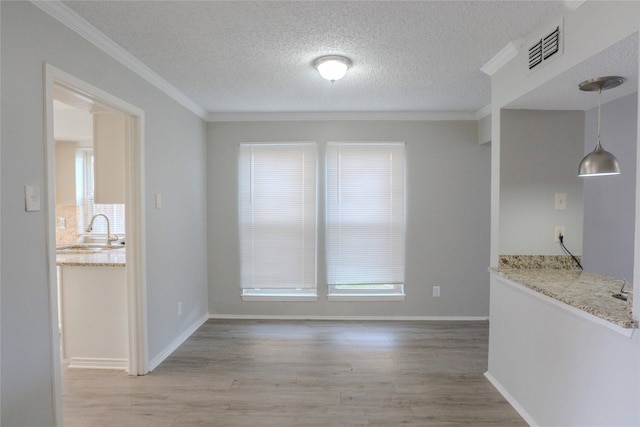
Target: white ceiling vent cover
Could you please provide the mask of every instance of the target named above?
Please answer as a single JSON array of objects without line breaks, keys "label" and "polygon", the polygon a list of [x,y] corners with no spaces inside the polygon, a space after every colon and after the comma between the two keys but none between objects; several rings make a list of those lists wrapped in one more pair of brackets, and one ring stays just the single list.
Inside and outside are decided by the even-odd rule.
[{"label": "white ceiling vent cover", "polygon": [[528,69],[531,71],[543,65],[548,61],[562,55],[563,53],[562,43],[563,29],[562,21],[554,25],[553,29],[540,38],[535,40],[528,50]]}]

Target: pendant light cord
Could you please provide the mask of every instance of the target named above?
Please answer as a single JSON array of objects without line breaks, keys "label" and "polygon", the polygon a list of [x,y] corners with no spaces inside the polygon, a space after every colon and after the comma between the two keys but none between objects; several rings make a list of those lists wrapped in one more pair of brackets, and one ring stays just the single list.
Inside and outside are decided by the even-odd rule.
[{"label": "pendant light cord", "polygon": [[600,88],[598,92],[598,122],[597,127],[598,125],[597,134],[597,144],[600,145],[600,141],[601,115],[601,102],[602,88]]}]

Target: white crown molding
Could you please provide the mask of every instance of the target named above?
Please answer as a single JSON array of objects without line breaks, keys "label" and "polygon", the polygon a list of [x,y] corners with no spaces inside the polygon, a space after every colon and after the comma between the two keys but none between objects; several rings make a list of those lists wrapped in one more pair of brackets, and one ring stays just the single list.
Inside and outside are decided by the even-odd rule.
[{"label": "white crown molding", "polygon": [[485,117],[490,115],[492,112],[492,105],[488,104],[475,112],[475,116],[476,120],[479,120]]},{"label": "white crown molding", "polygon": [[200,106],[134,56],[120,46],[80,16],[63,4],[58,0],[37,1],[31,0],[33,4],[84,38],[153,85],[204,120],[207,116],[207,112]]},{"label": "white crown molding", "polygon": [[523,39],[519,39],[514,41],[509,42],[506,46],[484,65],[480,69],[481,71],[490,76],[491,76],[516,56],[522,44]]},{"label": "white crown molding", "polygon": [[586,0],[564,0],[564,4],[565,8],[571,10],[575,10],[581,6],[582,4],[586,2]]},{"label": "white crown molding", "polygon": [[217,122],[282,121],[473,121],[477,120],[476,113],[470,112],[311,112],[303,113],[290,112],[286,113],[209,113],[205,119],[207,122]]}]

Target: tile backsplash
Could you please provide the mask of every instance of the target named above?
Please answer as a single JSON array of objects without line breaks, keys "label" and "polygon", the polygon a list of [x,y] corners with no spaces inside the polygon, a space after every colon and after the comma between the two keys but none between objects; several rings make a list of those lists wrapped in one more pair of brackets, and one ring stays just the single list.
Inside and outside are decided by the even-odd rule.
[{"label": "tile backsplash", "polygon": [[[56,222],[55,220],[56,228],[56,246],[65,245],[77,244],[78,235],[77,230],[79,207],[75,205],[56,205]],[[60,218],[64,218],[66,224],[64,229],[60,228]]]}]

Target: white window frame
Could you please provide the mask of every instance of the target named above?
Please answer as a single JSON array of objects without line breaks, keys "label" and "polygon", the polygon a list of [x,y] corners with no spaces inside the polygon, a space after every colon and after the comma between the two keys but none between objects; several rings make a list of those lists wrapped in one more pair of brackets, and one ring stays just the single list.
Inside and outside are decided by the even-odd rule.
[{"label": "white window frame", "polygon": [[270,289],[263,289],[256,288],[252,289],[242,289],[242,294],[241,296],[243,301],[290,301],[313,302],[318,300],[317,290],[303,289],[288,290]]},{"label": "white window frame", "polygon": [[[318,205],[317,201],[318,187],[318,153],[317,144],[313,142],[291,142],[289,143],[246,143],[240,144],[239,167],[239,191],[242,192],[243,180],[248,179],[246,176],[240,176],[244,173],[242,163],[243,161],[243,151],[254,147],[263,147],[273,146],[282,148],[287,147],[300,146],[313,147],[314,157],[313,173],[314,187],[313,201],[314,205],[314,262],[313,266],[314,284],[314,288],[243,288],[241,283],[241,297],[243,301],[317,301],[317,225]],[[241,218],[243,214],[243,205],[242,194],[240,194],[239,207],[239,214]],[[250,191],[253,191],[253,183],[244,183],[252,187]],[[241,240],[241,264],[242,262],[242,237]],[[242,233],[242,223],[239,224]],[[253,177],[248,178],[252,181]],[[253,171],[252,165],[250,170]]]},{"label": "white window frame", "polygon": [[[404,276],[401,283],[358,283],[328,284],[328,295],[327,297],[329,301],[402,301],[405,299],[404,282]],[[329,214],[330,202],[328,199],[330,196],[329,184],[330,148],[332,146],[337,148],[341,145],[363,146],[379,144],[402,146],[403,162],[402,179],[404,184],[403,197],[403,221],[406,225],[405,214],[406,216],[406,165],[405,144],[397,142],[329,142],[327,148],[327,154],[325,187],[326,207],[325,221],[327,224],[326,230],[328,242],[329,225],[328,224],[331,219]],[[329,268],[328,264],[331,257],[327,256],[327,268]],[[404,239],[406,245],[406,227]],[[327,251],[331,250],[327,242]],[[340,186],[339,181],[336,185]]]},{"label": "white window frame", "polygon": [[367,284],[363,285],[328,285],[328,295],[327,297],[329,301],[403,301],[405,300],[404,284]]},{"label": "white window frame", "polygon": [[94,214],[101,213],[106,214],[110,221],[110,231],[112,236],[116,235],[120,241],[126,239],[125,216],[125,204],[95,204],[94,151],[92,148],[86,148],[84,147],[77,150],[76,159],[77,183],[76,181],[77,197],[77,202],[80,209],[80,214],[78,218],[77,233],[80,239],[90,238],[95,239],[105,239],[107,232],[106,222],[99,220],[94,223],[92,232],[88,232],[86,229]]}]

